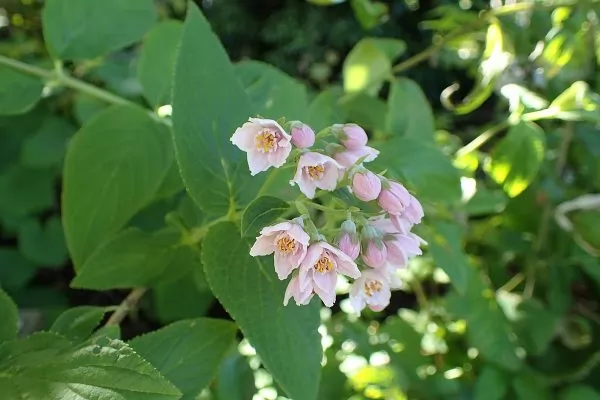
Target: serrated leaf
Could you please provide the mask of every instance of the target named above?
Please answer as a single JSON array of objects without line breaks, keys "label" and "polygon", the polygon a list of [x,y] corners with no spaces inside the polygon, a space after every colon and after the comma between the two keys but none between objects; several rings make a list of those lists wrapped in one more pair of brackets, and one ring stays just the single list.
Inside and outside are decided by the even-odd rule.
[{"label": "serrated leaf", "polygon": [[462,195],[460,181],[460,175],[448,157],[432,144],[426,143],[416,138],[400,137],[388,141],[378,147],[381,152],[379,158],[372,163],[382,170],[386,168],[398,175],[405,184],[415,191],[415,195],[422,201],[437,203],[453,204],[459,202]]},{"label": "serrated leaf", "polygon": [[422,90],[417,83],[407,78],[397,78],[392,81],[390,88],[390,93],[388,99],[388,111],[385,124],[387,132],[396,136],[410,137],[420,141],[433,142],[435,131],[434,116],[430,105]]},{"label": "serrated leaf", "polygon": [[104,111],[91,120],[76,134],[69,147],[65,161],[62,203],[63,221],[67,242],[76,270],[80,268],[92,252],[103,242],[126,224],[128,220],[153,198],[172,162],[173,154],[170,137],[167,129],[154,120],[142,109],[131,106],[115,106]]},{"label": "serrated leaf", "polygon": [[19,398],[54,400],[63,400],[67,398],[93,398],[97,400],[174,400],[180,398],[181,393],[154,368],[122,341],[103,337],[75,346],[65,338],[57,334],[42,332],[33,334],[25,339],[5,343],[0,346],[0,385],[3,389],[3,396],[10,399]]},{"label": "serrated leaf", "polygon": [[[319,308],[316,301],[310,305],[299,307],[294,304],[282,305],[286,284],[277,279],[272,262],[267,258],[254,258],[249,255],[250,242],[241,238],[238,229],[232,223],[219,223],[210,229],[203,242],[202,253],[203,262],[208,281],[215,295],[238,324],[245,336],[257,351],[263,363],[288,396],[297,400],[315,400],[318,391],[322,350],[320,342],[320,336],[317,331],[319,323]],[[273,329],[273,321],[277,321],[285,330]],[[227,273],[224,273],[223,266],[227,266]],[[223,243],[227,243],[227,249],[223,249]]]},{"label": "serrated leaf", "polygon": [[[156,284],[163,273],[170,269],[189,268],[188,265],[180,265],[190,262],[187,258],[187,251],[178,249],[179,239],[178,235],[167,231],[154,233],[147,233],[135,228],[129,228],[111,238],[90,255],[78,272],[76,277],[71,283],[71,287],[101,290],[120,288],[131,288]],[[180,251],[186,253],[182,258]]]},{"label": "serrated leaf", "polygon": [[106,0],[100,2],[96,0],[46,0],[44,7],[42,17],[44,36],[48,49],[54,57],[64,60],[78,60],[95,58],[137,42],[152,27],[157,17],[155,6],[153,0]]},{"label": "serrated leaf", "polygon": [[41,96],[44,85],[40,78],[28,75],[17,71],[7,66],[0,66],[0,115],[12,115],[25,113],[35,106]]},{"label": "serrated leaf", "polygon": [[183,393],[182,400],[193,400],[213,379],[225,355],[234,342],[237,329],[235,325],[228,321],[204,318],[199,319],[178,321],[159,330],[135,338],[129,344],[138,353],[152,364]]},{"label": "serrated leaf", "polygon": [[61,267],[68,259],[68,254],[65,242],[64,234],[60,220],[57,216],[47,219],[43,228],[38,220],[29,220],[20,226],[18,237],[18,246],[21,253],[31,261],[43,266],[52,267]]},{"label": "serrated leaf", "polygon": [[455,224],[442,221],[436,221],[432,226],[432,231],[427,236],[429,251],[437,265],[449,276],[451,282],[459,293],[464,294],[467,288],[469,273],[470,263],[463,249],[462,239],[463,233],[459,226]]},{"label": "serrated leaf", "polygon": [[473,400],[501,400],[505,398],[505,395],[509,388],[509,382],[506,374],[502,371],[490,365],[485,365],[481,371],[475,382]]},{"label": "serrated leaf", "polygon": [[23,166],[34,168],[40,168],[60,166],[66,152],[68,141],[75,132],[75,128],[64,119],[51,117],[44,120],[40,128],[31,136],[25,140],[21,149],[20,160]]},{"label": "serrated leaf", "polygon": [[102,320],[107,311],[106,307],[84,306],[79,306],[67,310],[60,315],[54,322],[50,328],[50,331],[56,333],[65,337],[72,341],[77,342],[85,340],[89,337]]},{"label": "serrated leaf", "polygon": [[253,237],[257,236],[260,230],[273,222],[285,212],[289,207],[288,203],[278,198],[270,196],[260,196],[248,205],[242,216],[241,223],[241,228],[242,236],[247,237]]},{"label": "serrated leaf", "polygon": [[17,336],[19,323],[19,316],[17,307],[10,297],[0,288],[0,321],[3,321],[0,325],[0,343],[14,339]]},{"label": "serrated leaf", "polygon": [[142,87],[144,95],[152,107],[156,107],[170,103],[176,55],[183,30],[183,23],[173,20],[167,20],[156,25],[148,34],[144,40],[140,56],[138,67],[138,78]]},{"label": "serrated leaf", "polygon": [[235,73],[243,86],[253,107],[253,114],[259,115],[266,118],[277,119],[284,117],[288,120],[305,120],[308,108],[308,100],[306,88],[302,83],[269,64],[256,61],[243,61],[235,64]]},{"label": "serrated leaf", "polygon": [[173,135],[179,164],[183,180],[192,198],[205,212],[216,215],[225,215],[230,208],[243,206],[253,199],[264,179],[260,176],[250,177],[245,154],[230,142],[230,138],[238,127],[251,116],[251,105],[242,86],[237,79],[232,65],[225,51],[212,31],[208,22],[195,5],[190,2],[175,71],[173,107]]},{"label": "serrated leaf", "polygon": [[511,197],[515,197],[525,190],[535,178],[543,162],[546,142],[544,132],[535,124],[527,122],[521,122],[510,128],[505,137],[500,140],[490,154],[490,159],[485,165],[485,170],[492,179],[503,187],[504,191]]},{"label": "serrated leaf", "polygon": [[371,38],[363,38],[351,50],[344,62],[343,71],[343,83],[345,92],[349,93],[360,92],[366,92],[371,95],[376,95],[387,78],[391,76],[392,68],[391,60],[386,52],[381,49]]}]

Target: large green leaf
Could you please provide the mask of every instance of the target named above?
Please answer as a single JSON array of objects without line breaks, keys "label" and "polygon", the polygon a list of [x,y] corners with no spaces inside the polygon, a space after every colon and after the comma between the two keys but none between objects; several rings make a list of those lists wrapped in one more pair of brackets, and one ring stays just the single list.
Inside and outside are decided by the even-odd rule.
[{"label": "large green leaf", "polygon": [[466,255],[463,249],[462,238],[463,234],[459,226],[455,224],[442,221],[437,221],[433,226],[431,232],[426,237],[429,244],[429,250],[437,265],[444,270],[459,293],[465,293],[467,286],[469,275],[469,269],[472,268]]},{"label": "large green leaf", "polygon": [[475,382],[473,400],[501,400],[505,398],[505,395],[509,388],[509,383],[508,378],[502,370],[498,369],[491,365],[485,365],[481,371]]},{"label": "large green leaf", "polygon": [[[211,228],[203,243],[203,262],[208,281],[215,295],[238,324],[245,336],[256,349],[263,363],[288,396],[296,400],[314,400],[317,396],[320,374],[320,362],[322,355],[320,336],[317,331],[319,323],[319,308],[316,300],[309,306],[298,307],[294,303],[283,307],[283,299],[286,283],[278,280],[275,274],[272,262],[267,258],[254,258],[249,255],[250,242],[241,238],[238,229],[231,223],[221,223]],[[286,329],[275,329],[274,320],[281,327]]]},{"label": "large green leaf", "polygon": [[173,104],[174,139],[182,177],[191,196],[204,211],[217,215],[224,215],[230,208],[241,206],[249,202],[257,192],[263,180],[259,177],[250,177],[245,154],[230,142],[230,138],[238,127],[250,117],[252,108],[243,88],[235,76],[235,72],[226,53],[204,17],[197,7],[190,3],[186,20],[178,58],[176,63]]},{"label": "large green leaf", "polygon": [[305,86],[300,82],[272,66],[268,64],[256,61],[244,61],[235,65],[235,71],[238,78],[244,87],[253,107],[253,112],[265,118],[277,119],[284,117],[288,120],[305,120],[308,107],[308,99]]},{"label": "large green leaf", "polygon": [[535,123],[522,122],[510,128],[506,136],[496,145],[491,154],[491,159],[485,164],[485,170],[495,182],[501,185],[506,193],[511,197],[515,197],[526,189],[536,176],[544,159],[545,143],[544,133]]},{"label": "large green leaf", "polygon": [[416,195],[420,200],[437,203],[457,203],[461,197],[460,175],[458,171],[452,164],[451,160],[437,148],[433,144],[425,143],[416,138],[406,137],[399,137],[388,141],[384,144],[377,146],[381,151],[380,157],[373,164],[383,169],[388,169],[399,175],[410,188],[414,190]]},{"label": "large green leaf", "polygon": [[136,42],[150,29],[155,22],[157,15],[153,0],[106,0],[102,1],[92,0],[46,0],[43,12],[43,27],[46,44],[53,56],[60,59],[89,59],[98,57]]},{"label": "large green leaf", "polygon": [[307,122],[315,131],[319,131],[331,125],[346,122],[347,116],[347,111],[341,107],[339,101],[343,94],[342,89],[338,87],[331,87],[319,93],[311,102],[309,106],[308,113]]},{"label": "large green leaf", "polygon": [[0,343],[14,339],[17,335],[18,330],[19,318],[17,307],[9,296],[0,288],[0,319],[2,322],[0,325]]},{"label": "large green leaf", "polygon": [[54,204],[54,171],[47,169],[31,169],[16,165],[0,175],[0,214],[7,214],[16,217],[24,216],[28,214],[42,211],[50,207]]},{"label": "large green leaf", "polygon": [[199,319],[178,321],[159,330],[143,335],[132,340],[129,344],[136,352],[152,364],[183,393],[183,400],[193,400],[211,381],[215,375],[221,362],[229,349],[235,343],[236,325],[228,321],[204,318]]},{"label": "large green leaf", "polygon": [[16,290],[24,286],[28,280],[32,278],[36,270],[35,265],[25,258],[15,248],[0,248],[0,286],[8,290]]},{"label": "large green leaf", "polygon": [[75,127],[62,118],[51,117],[45,119],[40,128],[30,137],[24,141],[20,156],[21,164],[28,167],[35,168],[41,168],[58,166],[62,163],[67,147],[68,141],[75,132]]},{"label": "large green leaf", "polygon": [[25,74],[14,70],[6,66],[0,66],[0,115],[8,115],[25,113],[29,110],[37,103],[41,96],[44,85],[41,79],[36,77]]},{"label": "large green leaf", "polygon": [[73,399],[120,400],[174,400],[180,398],[181,393],[155,369],[122,341],[103,337],[99,337],[75,347],[64,337],[51,333],[36,333],[25,339],[6,343],[0,346],[0,385],[3,397],[7,399],[58,400]]},{"label": "large green leaf", "polygon": [[183,30],[183,25],[180,21],[168,20],[155,26],[147,36],[145,37],[138,66],[138,78],[142,87],[144,95],[149,103],[154,107],[157,107],[171,102],[171,93],[175,62],[178,46]]},{"label": "large green leaf", "polygon": [[60,315],[54,322],[50,328],[50,331],[64,336],[73,341],[82,341],[87,339],[98,326],[107,311],[108,308],[91,306],[79,306],[67,310]]},{"label": "large green leaf", "polygon": [[420,141],[427,141],[432,142],[435,134],[434,116],[430,104],[421,89],[417,83],[407,78],[396,78],[392,83],[390,87],[390,93],[388,99],[388,111],[386,121],[386,131],[397,136],[403,136],[413,138]]},{"label": "large green leaf", "polygon": [[558,396],[558,400],[600,400],[600,392],[589,386],[579,384],[575,384],[569,386],[562,390]]},{"label": "large green leaf", "polygon": [[391,76],[392,70],[392,63],[386,52],[377,45],[376,39],[370,38],[364,38],[355,45],[348,55],[344,62],[343,74],[344,88],[345,92],[366,92],[372,95],[376,95],[379,91],[384,81]]},{"label": "large green leaf", "polygon": [[73,287],[100,290],[116,288],[128,288],[155,284],[168,271],[173,270],[173,274],[181,275],[176,270],[188,271],[196,252],[185,246],[178,247],[179,241],[179,235],[166,231],[153,234],[147,233],[135,228],[130,228],[121,232],[102,245],[88,257],[71,284]]},{"label": "large green leaf", "polygon": [[55,216],[46,221],[43,227],[38,220],[29,220],[20,226],[18,234],[18,247],[22,254],[31,261],[43,266],[56,267],[62,266],[68,259],[68,254],[65,242],[64,234],[59,217]]},{"label": "large green leaf", "polygon": [[278,198],[270,196],[261,196],[249,204],[242,216],[241,225],[241,232],[244,237],[253,237],[257,236],[260,230],[273,222],[285,212],[289,207],[288,203]]},{"label": "large green leaf", "polygon": [[64,227],[68,246],[76,268],[80,267],[95,248],[107,238],[125,225],[130,218],[152,199],[171,164],[173,153],[170,137],[166,128],[153,120],[147,113],[137,107],[125,106],[118,106],[110,108],[96,116],[78,132],[70,144],[65,161],[62,211]]},{"label": "large green leaf", "polygon": [[202,263],[196,263],[192,272],[182,276],[178,279],[173,281],[161,282],[154,287],[152,291],[153,309],[156,315],[157,319],[163,323],[168,323],[183,319],[196,318],[206,315],[208,309],[215,299],[205,281],[201,287],[195,278],[199,275],[196,271],[202,271]]},{"label": "large green leaf", "polygon": [[223,362],[220,367],[214,387],[214,390],[217,400],[244,400],[252,398],[256,391],[254,373],[248,363],[248,359],[237,351],[237,349],[233,349]]}]

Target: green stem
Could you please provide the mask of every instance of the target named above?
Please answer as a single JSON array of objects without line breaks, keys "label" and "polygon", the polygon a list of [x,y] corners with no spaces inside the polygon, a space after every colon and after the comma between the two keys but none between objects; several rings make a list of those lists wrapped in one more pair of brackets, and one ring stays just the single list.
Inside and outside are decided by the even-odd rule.
[{"label": "green stem", "polygon": [[109,318],[104,326],[119,325],[122,321],[129,313],[132,310],[137,306],[137,304],[146,292],[149,289],[141,287],[143,288],[137,288],[132,290],[129,294],[121,303],[114,312]]},{"label": "green stem", "polygon": [[425,310],[429,309],[429,303],[422,286],[420,281],[416,278],[413,278],[411,284],[413,290],[417,299],[420,309]]},{"label": "green stem", "polygon": [[456,157],[462,156],[472,152],[478,149],[498,133],[506,129],[509,125],[508,121],[505,121],[493,126],[482,133],[466,145],[459,149],[456,153]]},{"label": "green stem", "polygon": [[497,290],[500,291],[510,292],[513,290],[521,283],[522,283],[525,277],[524,277],[523,273],[520,272],[516,274],[508,281],[501,287]]}]

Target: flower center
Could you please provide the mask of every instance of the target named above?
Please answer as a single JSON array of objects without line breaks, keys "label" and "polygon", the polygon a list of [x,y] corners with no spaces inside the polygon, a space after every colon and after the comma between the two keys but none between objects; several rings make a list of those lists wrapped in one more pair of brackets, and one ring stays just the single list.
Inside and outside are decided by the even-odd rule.
[{"label": "flower center", "polygon": [[264,129],[258,133],[255,137],[255,144],[256,148],[259,152],[266,153],[272,152],[276,150],[277,146],[277,133],[272,130],[268,129]]},{"label": "flower center", "polygon": [[276,247],[279,252],[284,254],[288,254],[293,253],[296,248],[296,241],[292,238],[286,235],[281,237],[276,241]]},{"label": "flower center", "polygon": [[310,166],[306,167],[309,177],[314,180],[318,180],[321,179],[324,174],[325,170],[324,166],[322,165],[317,165],[315,166]]},{"label": "flower center", "polygon": [[365,294],[369,297],[371,297],[376,293],[380,292],[382,290],[382,286],[381,282],[374,280],[369,280],[371,281],[366,281],[364,285],[364,290]]},{"label": "flower center", "polygon": [[315,262],[314,268],[317,272],[321,273],[325,273],[330,271],[334,268],[333,263],[330,258],[326,255],[322,255],[316,263]]}]

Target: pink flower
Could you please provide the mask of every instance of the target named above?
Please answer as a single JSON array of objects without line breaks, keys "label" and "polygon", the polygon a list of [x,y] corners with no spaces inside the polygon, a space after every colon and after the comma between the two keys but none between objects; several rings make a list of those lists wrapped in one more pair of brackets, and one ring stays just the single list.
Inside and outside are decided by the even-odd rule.
[{"label": "pink flower", "polygon": [[381,268],[385,266],[387,259],[387,250],[385,244],[380,240],[369,240],[364,251],[362,256],[363,260],[369,267],[376,268]]},{"label": "pink flower", "polygon": [[297,305],[305,305],[309,303],[314,293],[310,287],[302,288],[300,285],[300,281],[298,276],[294,276],[290,281],[286,289],[283,305],[287,306],[289,299],[293,297]]},{"label": "pink flower", "polygon": [[386,277],[380,271],[374,270],[364,270],[361,277],[354,282],[350,291],[350,301],[354,309],[359,313],[367,306],[374,311],[381,311],[389,304],[391,296],[390,287]]},{"label": "pink flower", "polygon": [[340,231],[338,238],[336,242],[339,249],[347,255],[353,260],[356,260],[360,252],[360,244],[355,224],[352,220],[348,219],[342,223]]},{"label": "pink flower", "polygon": [[363,162],[369,162],[375,160],[379,154],[379,151],[369,146],[365,146],[357,150],[348,150],[336,153],[334,157],[337,162],[345,168],[348,168],[356,164],[361,158]]},{"label": "pink flower", "polygon": [[315,134],[312,128],[309,126],[300,122],[292,122],[291,134],[292,142],[296,147],[301,148],[307,148],[312,146],[315,142]]},{"label": "pink flower", "polygon": [[387,237],[385,243],[387,250],[387,259],[388,263],[397,268],[405,267],[411,257],[422,254],[420,247],[422,239],[413,233],[405,234],[397,233],[399,234],[392,234],[388,239]]},{"label": "pink flower", "polygon": [[368,137],[363,128],[355,124],[351,123],[350,124],[338,125],[334,126],[334,130],[336,128],[341,130],[341,133],[339,135],[342,144],[349,150],[358,150],[366,146],[368,141]]},{"label": "pink flower", "polygon": [[293,180],[289,183],[297,184],[303,194],[310,199],[314,198],[316,188],[330,191],[334,190],[337,186],[338,181],[342,175],[342,168],[333,158],[314,152],[309,152],[302,155],[299,160],[296,173]]},{"label": "pink flower", "polygon": [[275,252],[274,263],[276,272],[280,280],[286,279],[293,270],[298,267],[304,259],[307,253],[307,249],[310,238],[301,225],[294,222],[285,222],[263,228],[260,233],[250,251],[250,255],[255,256],[264,256]]},{"label": "pink flower", "polygon": [[368,202],[377,199],[380,193],[382,185],[379,177],[372,172],[367,170],[364,172],[358,172],[353,175],[352,180],[352,190],[355,196],[359,199],[363,201]]},{"label": "pink flower", "polygon": [[420,223],[424,215],[423,209],[421,204],[414,196],[410,195],[410,199],[408,204],[402,213],[398,214],[391,214],[390,218],[395,227],[401,232],[407,233],[415,224]]},{"label": "pink flower", "polygon": [[379,205],[386,211],[391,214],[399,215],[403,213],[405,209],[408,205],[411,199],[410,193],[399,183],[392,181],[387,181],[384,186],[378,198]]},{"label": "pink flower", "polygon": [[318,295],[326,306],[331,307],[335,302],[335,289],[338,273],[354,278],[358,278],[361,274],[355,262],[347,255],[338,249],[325,242],[319,242],[309,246],[306,256],[300,266],[299,280],[299,284],[302,289],[309,287]]},{"label": "pink flower", "polygon": [[272,167],[278,168],[284,164],[291,151],[291,146],[290,142],[291,138],[276,121],[272,120],[255,118],[250,118],[250,120],[237,129],[231,138],[231,142],[239,148],[247,153],[248,163],[251,175],[255,175]]}]

